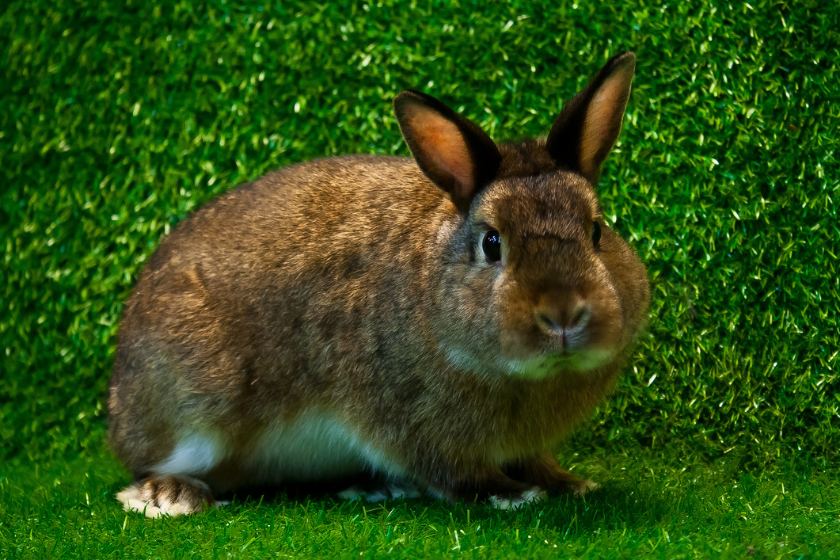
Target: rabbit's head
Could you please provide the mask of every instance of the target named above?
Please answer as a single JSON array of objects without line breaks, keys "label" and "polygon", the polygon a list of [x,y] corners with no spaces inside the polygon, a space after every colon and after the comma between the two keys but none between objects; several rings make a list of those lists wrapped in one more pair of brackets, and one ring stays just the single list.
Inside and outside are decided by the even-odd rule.
[{"label": "rabbit's head", "polygon": [[395,98],[395,111],[404,136],[422,172],[448,195],[452,203],[435,240],[430,240],[434,334],[453,363],[484,374],[541,378],[565,372],[585,372],[619,362],[643,322],[648,298],[646,271],[636,255],[605,223],[595,191],[601,165],[619,134],[635,66],[633,53],[620,54],[609,61],[592,82],[566,104],[546,139],[496,145],[480,128],[431,97],[410,90]]}]

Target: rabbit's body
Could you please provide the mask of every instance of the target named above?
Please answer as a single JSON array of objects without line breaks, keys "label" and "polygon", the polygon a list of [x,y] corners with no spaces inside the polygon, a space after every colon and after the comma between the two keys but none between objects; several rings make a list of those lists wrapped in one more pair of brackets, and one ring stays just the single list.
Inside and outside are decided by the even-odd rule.
[{"label": "rabbit's body", "polygon": [[[552,152],[554,139],[488,147],[471,127],[423,97],[404,100],[400,122],[415,158],[356,156],[319,160],[277,171],[227,194],[196,212],[167,237],[148,263],[124,312],[110,398],[112,446],[140,480],[120,496],[128,508],[148,504],[153,513],[194,511],[213,499],[208,484],[218,491],[253,484],[324,480],[371,472],[416,483],[421,489],[453,499],[487,496],[515,504],[550,488],[584,490],[584,482],[559,469],[549,451],[604,398],[615,382],[631,342],[643,321],[649,295],[644,267],[630,248],[600,221],[600,210],[586,169],[570,171]],[[486,239],[500,231],[499,255]],[[479,181],[484,164],[491,168],[491,179]]]}]

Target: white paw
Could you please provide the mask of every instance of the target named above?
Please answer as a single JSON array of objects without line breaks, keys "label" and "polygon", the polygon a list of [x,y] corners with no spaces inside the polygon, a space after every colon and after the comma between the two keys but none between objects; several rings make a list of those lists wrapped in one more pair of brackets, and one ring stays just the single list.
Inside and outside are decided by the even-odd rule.
[{"label": "white paw", "polygon": [[136,511],[142,513],[148,517],[155,518],[162,515],[163,511],[155,506],[149,501],[144,501],[138,498],[141,490],[129,487],[116,495],[117,500],[122,503],[125,511]]},{"label": "white paw", "polygon": [[403,480],[394,481],[392,480],[386,482],[375,488],[367,490],[360,485],[355,485],[337,494],[339,498],[350,501],[355,500],[364,500],[370,502],[376,502],[390,499],[407,498],[416,498],[421,496],[421,492],[410,482]]},{"label": "white paw", "polygon": [[125,511],[136,511],[142,513],[147,517],[152,518],[156,518],[165,515],[175,516],[193,513],[195,509],[185,504],[166,500],[162,503],[160,507],[155,506],[152,501],[145,498],[143,489],[139,488],[129,487],[116,495],[117,500],[123,504]]},{"label": "white paw", "polygon": [[344,490],[337,493],[338,497],[344,500],[352,501],[356,500],[377,501],[384,499],[379,492],[369,493],[360,485],[354,485]]},{"label": "white paw", "polygon": [[533,488],[523,492],[517,497],[512,498],[508,497],[502,497],[494,495],[490,497],[490,504],[495,508],[504,510],[513,509],[517,509],[525,504],[540,501],[546,499],[546,492],[538,488]]},{"label": "white paw", "polygon": [[134,483],[116,495],[117,500],[122,503],[125,510],[141,512],[147,517],[154,518],[164,515],[174,516],[195,513],[201,511],[208,505],[216,505],[209,487],[206,483],[189,477],[168,475],[154,475],[149,478]]},{"label": "white paw", "polygon": [[397,481],[389,482],[387,485],[388,490],[392,498],[397,499],[419,498],[422,494],[420,490],[412,483],[406,480]]},{"label": "white paw", "polygon": [[582,496],[589,492],[596,490],[599,487],[598,484],[591,480],[583,480],[574,490],[574,496]]}]

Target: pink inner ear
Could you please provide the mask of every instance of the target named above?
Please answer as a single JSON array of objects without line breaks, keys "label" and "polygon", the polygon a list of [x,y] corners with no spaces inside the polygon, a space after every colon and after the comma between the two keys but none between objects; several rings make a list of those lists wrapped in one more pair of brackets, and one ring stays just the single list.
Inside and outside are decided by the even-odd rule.
[{"label": "pink inner ear", "polygon": [[628,69],[621,69],[607,79],[592,99],[588,107],[581,137],[580,152],[580,163],[581,169],[585,174],[596,173],[612,147],[618,134],[629,93],[629,85],[633,75],[633,66]]},{"label": "pink inner ear", "polygon": [[435,167],[441,173],[453,177],[459,195],[464,196],[473,188],[474,178],[474,170],[468,148],[460,131],[455,124],[432,111],[428,111],[418,108],[415,114],[411,116],[411,128],[415,131],[417,143],[422,153],[428,158],[427,163]]}]

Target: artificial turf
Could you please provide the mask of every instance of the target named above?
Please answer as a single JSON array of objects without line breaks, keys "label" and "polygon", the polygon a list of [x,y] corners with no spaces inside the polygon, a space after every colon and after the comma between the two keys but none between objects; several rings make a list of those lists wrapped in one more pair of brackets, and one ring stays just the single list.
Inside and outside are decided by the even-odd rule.
[{"label": "artificial turf", "polygon": [[[384,554],[510,557],[550,556],[555,550],[584,557],[747,555],[840,556],[838,501],[840,290],[837,260],[840,126],[840,6],[830,2],[684,2],[665,5],[633,0],[608,2],[418,2],[340,3],[231,1],[189,2],[30,0],[5,3],[0,12],[0,557],[57,555],[248,556],[308,554],[359,556]],[[652,286],[651,319],[617,392],[564,448],[565,461],[604,483],[587,501],[560,499],[512,513],[419,500],[386,505],[338,504],[330,500],[235,500],[230,507],[187,519],[149,521],[122,513],[112,498],[128,475],[106,452],[104,399],[121,307],[142,267],[164,234],[203,202],[268,170],[317,157],[359,152],[407,154],[389,104],[401,89],[416,88],[437,96],[477,122],[497,141],[545,134],[561,106],[611,55],[630,48],[638,57],[637,74],[621,140],[605,166],[599,187],[605,214],[647,264]]]},{"label": "artificial turf", "polygon": [[784,462],[776,472],[744,473],[737,460],[720,461],[713,466],[658,457],[648,452],[634,455],[612,453],[581,462],[571,461],[575,468],[605,483],[604,488],[584,498],[561,497],[514,511],[500,511],[483,504],[444,505],[426,498],[372,504],[337,501],[329,497],[290,498],[283,494],[237,496],[231,505],[195,516],[151,520],[116,508],[113,495],[129,478],[111,456],[80,456],[66,463],[52,463],[22,477],[0,480],[0,538],[6,557],[56,558],[110,556],[176,558],[261,558],[314,557],[350,559],[383,557],[426,558],[451,557],[480,558],[747,558],[835,558],[840,556],[838,525],[840,486],[836,478],[816,472],[811,465]]}]

